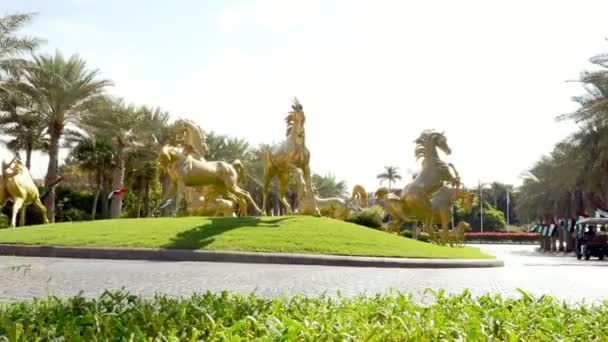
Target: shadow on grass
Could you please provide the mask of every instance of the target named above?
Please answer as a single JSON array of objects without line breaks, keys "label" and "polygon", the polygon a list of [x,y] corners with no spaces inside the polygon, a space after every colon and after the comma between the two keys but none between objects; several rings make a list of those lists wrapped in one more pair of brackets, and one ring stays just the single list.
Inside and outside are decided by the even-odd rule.
[{"label": "shadow on grass", "polygon": [[279,217],[275,219],[268,219],[264,220],[260,217],[249,217],[229,218],[215,217],[210,219],[210,223],[195,227],[189,230],[181,232],[174,237],[171,242],[161,247],[169,249],[201,249],[208,245],[214,241],[213,237],[228,231],[245,227],[279,227],[279,223],[286,220],[292,219],[292,217]]}]

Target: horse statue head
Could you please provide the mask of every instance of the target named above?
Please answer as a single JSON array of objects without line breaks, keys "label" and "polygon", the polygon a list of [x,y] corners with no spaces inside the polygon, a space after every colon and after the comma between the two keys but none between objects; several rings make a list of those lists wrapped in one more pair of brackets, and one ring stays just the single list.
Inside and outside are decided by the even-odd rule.
[{"label": "horse statue head", "polygon": [[205,136],[201,128],[197,124],[190,120],[186,119],[180,119],[174,123],[171,132],[171,143],[178,146],[183,146],[185,150],[199,158],[203,157],[207,151],[208,148],[206,144]]},{"label": "horse statue head", "polygon": [[385,199],[388,194],[390,193],[387,187],[381,187],[377,189],[374,195],[375,195],[375,200],[379,201]]},{"label": "horse statue head", "polygon": [[303,107],[297,98],[293,98],[292,110],[288,114],[285,119],[287,125],[286,130],[286,137],[293,137],[299,145],[303,145],[305,141],[305,129],[304,131],[305,116],[303,111]]},{"label": "horse statue head", "polygon": [[456,225],[455,230],[456,231],[464,232],[471,231],[472,231],[472,228],[470,224],[465,221],[461,221]]},{"label": "horse statue head", "polygon": [[415,155],[417,159],[431,157],[437,157],[436,148],[441,150],[448,155],[452,154],[451,153],[451,149],[447,143],[447,139],[444,134],[444,132],[439,133],[431,130],[424,130],[421,134],[414,142],[416,143]]}]

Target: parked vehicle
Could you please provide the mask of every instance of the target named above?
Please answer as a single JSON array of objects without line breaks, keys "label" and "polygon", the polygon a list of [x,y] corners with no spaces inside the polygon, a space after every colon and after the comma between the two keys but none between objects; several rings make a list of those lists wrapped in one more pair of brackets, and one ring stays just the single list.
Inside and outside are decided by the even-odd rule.
[{"label": "parked vehicle", "polygon": [[608,226],[608,218],[587,218],[576,222],[576,231],[575,248],[577,259],[581,259],[584,257],[586,261],[593,257],[597,257],[602,261],[608,254],[608,234],[605,230],[605,227]]}]

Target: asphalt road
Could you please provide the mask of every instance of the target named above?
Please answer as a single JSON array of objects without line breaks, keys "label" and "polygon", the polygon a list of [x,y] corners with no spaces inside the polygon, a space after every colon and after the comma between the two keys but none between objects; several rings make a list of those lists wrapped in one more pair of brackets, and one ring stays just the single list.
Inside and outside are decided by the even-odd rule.
[{"label": "asphalt road", "polygon": [[540,254],[534,251],[537,246],[523,245],[478,245],[483,249],[505,261],[505,267],[481,269],[420,269],[364,268],[320,266],[194,262],[167,262],[15,257],[0,257],[0,301],[26,300],[51,294],[62,297],[75,295],[81,291],[87,296],[97,296],[106,289],[115,290],[123,288],[133,293],[149,296],[155,293],[162,293],[175,296],[185,296],[196,293],[227,290],[245,293],[253,293],[265,297],[300,294],[305,295],[336,295],[338,291],[344,296],[363,294],[387,293],[390,289],[413,293],[418,299],[426,288],[443,289],[450,293],[459,293],[468,288],[475,296],[491,292],[508,296],[518,296],[517,287],[537,296],[547,294],[570,301],[598,301],[608,296],[608,261],[580,261],[571,256],[559,254]]}]

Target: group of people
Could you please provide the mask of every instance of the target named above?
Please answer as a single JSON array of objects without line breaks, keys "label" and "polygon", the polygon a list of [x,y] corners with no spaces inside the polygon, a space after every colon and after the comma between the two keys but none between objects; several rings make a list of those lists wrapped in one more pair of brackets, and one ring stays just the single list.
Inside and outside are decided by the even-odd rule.
[{"label": "group of people", "polygon": [[539,242],[541,252],[564,252],[568,253],[576,251],[577,241],[584,238],[588,239],[597,234],[608,234],[604,225],[598,229],[595,225],[586,224],[588,225],[578,223],[583,217],[575,218],[554,220],[548,223],[538,223],[531,231],[539,233],[540,237]]},{"label": "group of people", "polygon": [[530,231],[539,233],[540,237],[539,242],[540,250],[543,252],[564,252],[569,253],[574,251],[576,234],[576,225],[577,219],[569,218],[571,219],[563,219],[553,220],[550,222],[539,223],[533,228]]}]

